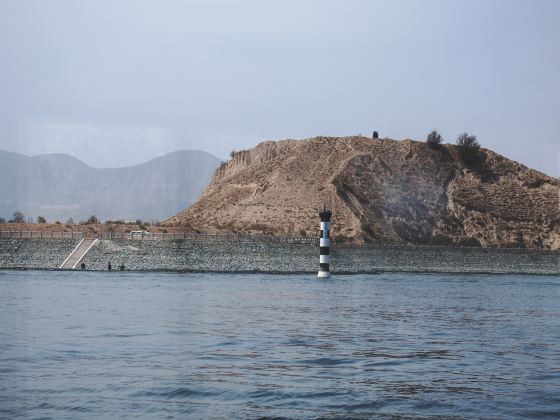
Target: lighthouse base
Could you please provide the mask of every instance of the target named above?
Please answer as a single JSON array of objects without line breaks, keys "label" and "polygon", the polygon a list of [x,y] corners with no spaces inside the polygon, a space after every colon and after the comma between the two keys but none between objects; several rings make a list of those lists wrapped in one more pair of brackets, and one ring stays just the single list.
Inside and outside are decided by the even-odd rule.
[{"label": "lighthouse base", "polygon": [[318,274],[318,278],[326,278],[330,277],[330,272],[326,271],[319,271]]}]

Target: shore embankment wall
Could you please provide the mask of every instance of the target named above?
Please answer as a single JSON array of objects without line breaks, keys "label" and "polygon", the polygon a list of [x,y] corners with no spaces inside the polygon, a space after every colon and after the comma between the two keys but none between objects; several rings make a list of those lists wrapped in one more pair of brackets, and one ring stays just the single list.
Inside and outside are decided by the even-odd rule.
[{"label": "shore embankment wall", "polygon": [[[127,270],[148,271],[225,272],[311,273],[318,270],[319,248],[312,244],[270,243],[226,241],[155,240],[100,240],[86,255],[83,260],[89,270],[106,270],[108,261],[115,267],[123,263]],[[424,247],[418,246],[367,246],[334,244],[331,249],[332,264],[331,269],[333,273],[365,273],[381,271],[480,273],[514,273],[560,275],[560,253],[556,251],[539,251],[519,249]],[[0,243],[0,268],[29,268],[56,269],[72,251],[79,241],[62,239],[2,239]]]},{"label": "shore embankment wall", "polygon": [[53,269],[58,268],[79,242],[79,239],[0,239],[0,268],[24,268],[47,269]]}]

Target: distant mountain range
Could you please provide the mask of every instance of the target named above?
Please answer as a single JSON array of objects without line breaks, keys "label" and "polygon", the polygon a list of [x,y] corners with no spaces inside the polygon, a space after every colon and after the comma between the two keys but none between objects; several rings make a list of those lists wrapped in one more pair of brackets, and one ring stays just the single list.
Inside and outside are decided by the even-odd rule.
[{"label": "distant mountain range", "polygon": [[0,216],[8,220],[16,210],[23,212],[26,219],[30,217],[36,220],[37,216],[43,216],[50,222],[59,221],[64,222],[70,217],[76,222],[94,215],[100,220],[115,219],[132,220],[141,219],[146,221],[159,220],[169,217],[193,203],[206,187],[220,162],[218,158],[206,152],[193,150],[184,150],[171,153],[132,167],[109,169],[94,168],[67,154],[49,154],[32,157],[0,150]]}]

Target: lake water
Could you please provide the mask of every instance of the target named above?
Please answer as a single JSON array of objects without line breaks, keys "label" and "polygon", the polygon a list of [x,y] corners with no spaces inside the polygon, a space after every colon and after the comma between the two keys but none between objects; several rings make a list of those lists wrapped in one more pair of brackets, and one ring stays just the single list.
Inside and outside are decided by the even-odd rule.
[{"label": "lake water", "polygon": [[40,417],[45,418],[169,417],[216,418],[275,416],[305,418],[328,417],[421,417],[560,418],[560,280],[552,276],[426,275],[396,274],[336,276],[326,281],[303,275],[255,275],[0,271],[0,418]]}]

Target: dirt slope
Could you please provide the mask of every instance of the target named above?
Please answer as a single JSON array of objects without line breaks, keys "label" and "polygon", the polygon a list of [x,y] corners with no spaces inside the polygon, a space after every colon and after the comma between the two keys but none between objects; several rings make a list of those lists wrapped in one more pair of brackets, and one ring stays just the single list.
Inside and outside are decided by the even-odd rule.
[{"label": "dirt slope", "polygon": [[450,244],[455,243],[488,246],[526,246],[532,248],[560,248],[560,181],[482,148],[481,161],[475,165],[463,165],[456,145],[446,145],[433,150],[425,143],[408,140],[400,141],[359,137],[318,137],[301,141],[291,140],[261,143],[251,150],[239,152],[216,170],[212,182],[195,204],[167,221],[168,224],[180,225],[207,232],[233,231],[280,234],[316,234],[318,222],[317,211],[326,203],[333,211],[333,236],[359,242],[433,244]]}]

